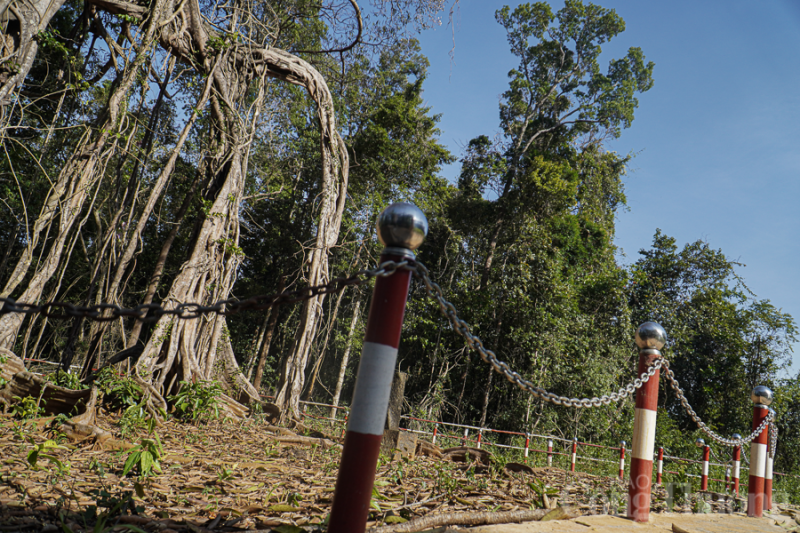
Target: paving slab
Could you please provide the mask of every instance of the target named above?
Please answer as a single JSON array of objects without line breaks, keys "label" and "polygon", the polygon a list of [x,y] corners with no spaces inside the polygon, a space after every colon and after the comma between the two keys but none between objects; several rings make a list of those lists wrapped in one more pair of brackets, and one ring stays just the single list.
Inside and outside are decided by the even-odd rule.
[{"label": "paving slab", "polygon": [[768,518],[750,518],[742,514],[707,514],[653,513],[648,523],[636,523],[622,517],[607,515],[582,516],[571,520],[485,526],[468,529],[472,533],[586,533],[590,532],[601,533],[662,533],[667,532],[684,533],[784,533],[788,530],[775,524],[775,520]]}]

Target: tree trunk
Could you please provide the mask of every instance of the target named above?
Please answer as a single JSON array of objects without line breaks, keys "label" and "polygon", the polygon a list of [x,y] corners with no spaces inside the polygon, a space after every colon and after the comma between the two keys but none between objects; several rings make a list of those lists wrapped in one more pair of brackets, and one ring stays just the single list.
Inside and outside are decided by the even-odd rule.
[{"label": "tree trunk", "polygon": [[341,393],[348,363],[352,347],[353,338],[359,318],[361,301],[356,299],[353,317],[351,321],[346,347],[341,362],[334,395],[333,402],[334,408],[331,409],[331,418],[335,418],[337,409],[335,407],[338,407]]},{"label": "tree trunk", "polygon": [[493,367],[489,366],[487,382],[484,392],[483,404],[482,405],[481,416],[479,424],[480,427],[485,427],[486,422],[491,391],[494,371]]},{"label": "tree trunk", "polygon": [[320,354],[312,370],[308,389],[305,397],[305,401],[311,401],[316,382],[318,378],[319,370],[323,362],[328,349],[328,344],[330,340],[330,336],[336,322],[340,305],[343,299],[345,291],[343,289],[339,294],[332,314],[329,320],[329,325],[326,329],[325,337],[320,349]]},{"label": "tree trunk", "polygon": [[[252,382],[253,386],[259,391],[266,362],[269,352],[276,325],[279,312],[279,308],[273,307],[270,310],[269,324],[266,330],[264,338],[260,347],[257,366],[255,376]],[[285,285],[285,276],[280,276],[277,293],[281,293]]]},{"label": "tree trunk", "polygon": [[[83,212],[85,202],[91,190],[105,171],[105,166],[113,150],[100,154],[109,139],[113,139],[112,134],[119,131],[121,117],[124,113],[125,100],[136,79],[140,68],[148,59],[153,36],[157,27],[159,14],[166,0],[157,0],[153,7],[153,16],[146,25],[141,46],[137,48],[133,61],[126,65],[119,84],[112,92],[104,112],[105,118],[97,131],[87,130],[82,137],[75,151],[63,168],[56,185],[51,190],[42,212],[42,226],[38,219],[33,232],[49,224],[58,210],[60,216],[56,236],[50,246],[49,252],[32,277],[20,298],[23,302],[38,302],[46,283],[59,266],[66,240],[75,222]],[[22,314],[8,314],[0,317],[0,347],[13,349],[19,328],[24,318]],[[33,247],[28,245],[2,295],[7,296],[24,278],[32,259]],[[0,89],[0,104],[4,93]],[[61,6],[56,2],[51,5]]]}]

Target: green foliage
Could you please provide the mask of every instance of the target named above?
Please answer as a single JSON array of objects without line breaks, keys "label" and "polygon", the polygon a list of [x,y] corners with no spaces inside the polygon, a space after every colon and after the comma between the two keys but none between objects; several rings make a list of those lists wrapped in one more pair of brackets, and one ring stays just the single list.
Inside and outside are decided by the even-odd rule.
[{"label": "green foliage", "polygon": [[141,439],[140,443],[131,448],[123,469],[122,475],[125,476],[134,469],[137,469],[140,477],[145,478],[154,475],[154,472],[161,473],[160,460],[163,455],[163,449],[158,435],[154,434],[152,439],[148,438]]},{"label": "green foliage", "polygon": [[[733,433],[747,434],[751,416],[750,392],[756,385],[765,385],[775,388],[777,376],[785,370],[790,362],[791,345],[796,339],[796,325],[791,316],[779,310],[767,300],[757,300],[736,272],[737,263],[728,260],[721,250],[715,250],[703,241],[691,242],[679,250],[674,238],[664,235],[659,229],[654,237],[652,249],[640,251],[641,257],[631,268],[630,304],[634,324],[653,319],[663,325],[671,338],[667,357],[690,403],[703,420],[716,430],[729,435]],[[665,408],[670,417],[679,421],[679,429],[693,431],[696,427],[673,395],[666,395]]]},{"label": "green foliage", "polygon": [[148,421],[152,420],[145,408],[145,403],[141,401],[141,403],[127,407],[123,412],[118,423],[120,430],[120,435],[124,437],[131,434],[148,426]]},{"label": "green foliage", "polygon": [[220,396],[224,393],[220,383],[216,381],[199,381],[194,383],[181,381],[179,393],[167,399],[172,403],[177,418],[196,421],[214,418],[219,418]]},{"label": "green foliage", "polygon": [[28,420],[43,416],[45,411],[44,407],[40,405],[40,400],[36,398],[29,396],[22,398],[14,396],[15,403],[12,406],[12,413],[17,419]]},{"label": "green foliage", "polygon": [[33,469],[39,469],[38,463],[39,459],[46,459],[51,467],[55,466],[57,475],[67,475],[70,470],[70,462],[63,462],[57,457],[49,452],[52,450],[64,450],[68,448],[60,446],[53,440],[48,440],[44,442],[36,445],[29,452],[27,456],[27,461]]},{"label": "green foliage", "polygon": [[89,388],[88,386],[81,383],[79,376],[76,374],[72,374],[59,369],[57,372],[46,375],[45,379],[59,386],[74,390],[81,390]]},{"label": "green foliage", "polygon": [[95,379],[95,384],[105,395],[104,399],[109,405],[111,409],[125,409],[138,405],[142,395],[142,390],[140,385],[136,383],[134,379],[118,372],[116,369],[110,367],[102,370]]}]

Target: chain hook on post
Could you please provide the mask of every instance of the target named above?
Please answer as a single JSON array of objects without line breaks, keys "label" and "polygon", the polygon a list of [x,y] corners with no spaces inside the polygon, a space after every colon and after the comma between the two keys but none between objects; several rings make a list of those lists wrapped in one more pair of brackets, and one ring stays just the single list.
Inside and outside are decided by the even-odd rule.
[{"label": "chain hook on post", "polygon": [[767,455],[767,445],[769,436],[766,427],[771,417],[769,406],[773,399],[773,392],[767,386],[758,386],[753,389],[751,398],[754,403],[753,418],[753,426],[754,431],[760,428],[759,434],[751,441],[750,466],[748,492],[748,502],[747,513],[749,517],[762,517],[764,505],[764,483]]},{"label": "chain hook on post", "polygon": [[648,381],[636,392],[635,414],[631,454],[629,496],[627,517],[637,522],[647,522],[649,518],[651,498],[651,489],[660,373],[659,369],[664,362],[660,351],[668,340],[664,328],[654,322],[646,322],[637,328],[635,338],[639,350],[638,373],[641,378],[652,368],[656,368]]},{"label": "chain hook on post", "polygon": [[[365,531],[385,422],[411,276],[410,270],[403,269],[388,277],[379,277],[376,281],[370,306],[361,359],[358,370],[328,528],[328,533],[357,533]],[[415,257],[413,251],[421,245],[428,231],[427,219],[416,206],[406,203],[397,203],[386,208],[379,216],[377,226],[378,237],[385,247],[381,255],[381,262],[393,260],[413,262]]]}]

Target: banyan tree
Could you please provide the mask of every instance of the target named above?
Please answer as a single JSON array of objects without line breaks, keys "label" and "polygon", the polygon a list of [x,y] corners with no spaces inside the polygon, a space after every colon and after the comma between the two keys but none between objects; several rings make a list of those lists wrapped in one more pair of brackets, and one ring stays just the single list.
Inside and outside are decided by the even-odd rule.
[{"label": "banyan tree", "polygon": [[[363,39],[365,18],[355,0],[321,4],[304,0],[255,2],[237,0],[215,3],[198,0],[154,0],[150,3],[121,0],[52,1],[0,0],[0,138],[6,147],[3,186],[20,209],[14,234],[2,238],[18,243],[19,253],[2,257],[0,296],[34,304],[56,298],[72,281],[71,256],[82,270],[82,305],[157,303],[168,309],[186,301],[207,305],[230,297],[241,261],[240,212],[251,171],[254,139],[262,132],[263,118],[282,111],[271,106],[276,82],[301,87],[314,107],[318,132],[318,195],[314,200],[314,231],[301,266],[304,285],[319,285],[329,280],[329,250],[337,243],[348,184],[349,158],[336,124],[333,95],[313,58],[333,57],[345,64],[345,54]],[[78,329],[84,332],[82,377],[89,380],[93,368],[128,358],[130,371],[145,390],[149,408],[155,413],[183,382],[216,379],[227,388],[229,412],[240,415],[259,393],[240,371],[223,314],[210,314],[191,321],[164,314],[153,326],[123,318],[88,324],[78,317],[62,323],[64,343],[57,354],[64,369],[73,363]],[[302,303],[294,341],[285,364],[276,402],[289,414],[296,411],[311,348],[322,313],[322,296]],[[47,318],[17,313],[0,314],[0,344],[3,379],[17,382],[14,395],[42,385],[25,371],[15,347],[39,346]],[[381,31],[413,22],[416,16],[438,12],[440,1],[374,1],[369,15],[390,17]],[[144,234],[160,223],[155,261],[139,262]],[[111,332],[121,341],[120,357],[101,357],[101,347]],[[147,278],[146,289],[124,300],[125,288],[133,275]],[[183,223],[191,228],[185,247],[175,250],[176,230]],[[166,286],[162,278],[168,258],[181,264]],[[28,154],[22,169],[10,152]],[[8,390],[0,398],[10,402]],[[84,236],[90,226],[93,238]]]}]

